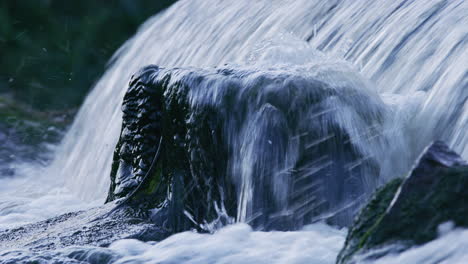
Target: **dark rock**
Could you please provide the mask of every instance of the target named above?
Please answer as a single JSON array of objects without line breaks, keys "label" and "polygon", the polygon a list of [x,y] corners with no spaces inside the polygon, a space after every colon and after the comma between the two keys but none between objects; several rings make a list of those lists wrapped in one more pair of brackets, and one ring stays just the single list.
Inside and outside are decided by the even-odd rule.
[{"label": "dark rock", "polygon": [[[164,223],[164,227],[174,232],[199,227],[204,223],[216,219],[222,206],[230,216],[239,216],[256,227],[267,229],[294,229],[318,219],[326,212],[333,216],[325,217],[332,223],[346,225],[374,187],[379,173],[379,164],[350,138],[350,133],[340,122],[331,106],[342,104],[353,111],[349,114],[363,123],[362,131],[352,131],[363,134],[379,128],[382,117],[381,104],[369,96],[349,87],[332,88],[327,83],[292,72],[279,70],[259,71],[252,69],[165,69],[149,65],[133,76],[123,103],[123,125],[120,139],[115,150],[108,201],[120,199],[120,205],[128,205],[138,214],[146,214],[150,208],[158,208],[160,217],[152,217]],[[246,186],[252,187],[252,197],[244,197],[243,193],[250,192]],[[249,184],[242,184],[243,177],[248,177]]]},{"label": "dark rock", "polygon": [[343,263],[346,261],[360,250],[363,250],[369,237],[378,225],[378,224],[394,197],[403,180],[399,178],[393,180],[381,188],[376,191],[373,197],[367,205],[363,209],[357,217],[357,219],[350,229],[348,235],[344,248],[340,253],[338,257],[338,263]]},{"label": "dark rock", "polygon": [[151,84],[151,76],[157,68],[147,67],[132,77],[128,90],[124,98],[122,107],[123,115],[122,129],[119,141],[116,147],[112,167],[110,192],[109,190],[107,201],[112,201],[118,198],[126,197],[129,193],[137,188],[142,181],[141,177],[145,175],[149,168],[148,164],[152,164],[160,143],[161,135],[160,119],[154,119],[154,115],[161,116],[162,106],[162,89]]},{"label": "dark rock", "polygon": [[350,230],[344,247],[338,256],[337,263],[353,263],[362,258],[372,259],[388,253],[401,251],[411,246],[423,244],[436,238],[438,234],[438,225],[451,221],[458,227],[468,227],[468,191],[468,164],[441,142],[436,141],[432,144],[421,157],[407,178],[403,180],[397,179],[389,183],[377,192],[374,199],[363,209]]}]

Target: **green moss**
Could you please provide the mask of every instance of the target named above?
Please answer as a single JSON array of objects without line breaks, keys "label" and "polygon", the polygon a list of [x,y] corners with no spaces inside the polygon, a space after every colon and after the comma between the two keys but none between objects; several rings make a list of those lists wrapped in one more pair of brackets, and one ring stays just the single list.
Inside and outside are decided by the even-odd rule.
[{"label": "green moss", "polygon": [[456,226],[468,226],[468,208],[466,205],[468,202],[468,193],[465,191],[468,186],[468,166],[451,168],[441,167],[434,170],[436,176],[435,181],[422,188],[411,188],[411,191],[406,191],[399,199],[399,203],[393,207],[381,222],[379,228],[374,231],[368,242],[369,246],[379,245],[393,241],[411,241],[412,244],[423,244],[437,237],[437,228],[439,224],[449,221],[453,221]]},{"label": "green moss", "polygon": [[377,220],[362,237],[360,240],[359,244],[357,248],[357,250],[358,250],[362,249],[365,245],[365,244],[368,240],[370,236],[378,226],[382,220],[384,216],[384,213],[381,213]]},{"label": "green moss", "polygon": [[344,247],[338,257],[337,263],[344,263],[358,251],[364,248],[370,237],[374,231],[379,225],[382,220],[386,210],[394,197],[395,194],[403,181],[402,178],[396,178],[379,189],[376,192],[374,196],[368,204],[361,212],[356,219],[351,229],[348,234]]},{"label": "green moss", "polygon": [[[447,167],[431,160],[430,156],[424,158],[419,165],[403,183],[400,178],[389,183],[377,192],[374,199],[364,208],[351,229],[346,240],[345,246],[338,256],[337,263],[347,263],[354,255],[364,253],[370,249],[393,245],[411,246],[424,244],[436,238],[438,225],[448,221],[453,221],[456,226],[463,227],[468,227],[468,205],[468,191],[468,166],[462,165],[451,167]],[[401,191],[398,196],[394,197],[399,187]],[[389,206],[393,199],[395,200],[391,207]]]},{"label": "green moss", "polygon": [[142,190],[148,195],[152,193],[157,189],[158,185],[160,185],[162,177],[162,167],[160,163],[158,163],[154,173],[150,176],[149,184]]}]

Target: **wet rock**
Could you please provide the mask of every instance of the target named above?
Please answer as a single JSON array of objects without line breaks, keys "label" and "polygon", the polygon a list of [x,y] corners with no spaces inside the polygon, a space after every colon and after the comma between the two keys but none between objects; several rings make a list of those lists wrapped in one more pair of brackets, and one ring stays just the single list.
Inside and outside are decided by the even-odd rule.
[{"label": "wet rock", "polygon": [[155,116],[161,116],[162,106],[162,90],[159,86],[152,85],[152,80],[151,76],[158,68],[146,67],[132,77],[129,84],[129,88],[124,98],[122,108],[123,114],[122,129],[119,141],[115,150],[111,174],[111,184],[107,200],[109,202],[119,198],[125,197],[131,192],[137,188],[142,181],[144,176],[149,169],[149,164],[153,164],[153,159],[159,147],[161,136],[161,119],[155,119]]},{"label": "wet rock", "polygon": [[146,218],[136,216],[130,211],[125,208],[120,208],[116,210],[115,203],[108,203],[108,204],[85,211],[73,212],[62,215],[43,221],[7,230],[0,231],[0,251],[9,250],[19,248],[26,250],[39,251],[60,249],[71,246],[106,246],[117,240],[127,238],[135,238],[143,241],[156,240],[161,240],[167,237],[169,233],[153,223]]},{"label": "wet rock", "polygon": [[[123,124],[120,139],[115,150],[108,201],[119,199],[121,204],[127,205],[142,214],[156,207],[165,217],[155,217],[166,224],[165,228],[175,231],[197,228],[217,218],[221,207],[230,216],[236,216],[258,228],[291,230],[320,219],[342,225],[348,224],[378,180],[379,167],[370,150],[385,144],[375,138],[366,142],[362,135],[378,133],[382,125],[383,113],[381,101],[352,87],[334,87],[313,77],[304,77],[303,71],[241,69],[192,68],[176,69],[165,69],[149,65],[133,76],[123,103]],[[337,105],[347,109],[346,116],[336,110]],[[351,129],[346,124],[360,123]]]},{"label": "wet rock", "polygon": [[337,259],[337,263],[356,263],[363,259],[374,259],[389,253],[402,251],[412,246],[423,244],[436,238],[441,231],[450,224],[456,227],[468,227],[468,191],[468,164],[441,142],[435,141],[423,154],[407,178],[394,180],[379,190],[374,197],[358,216],[349,233],[344,247]]}]

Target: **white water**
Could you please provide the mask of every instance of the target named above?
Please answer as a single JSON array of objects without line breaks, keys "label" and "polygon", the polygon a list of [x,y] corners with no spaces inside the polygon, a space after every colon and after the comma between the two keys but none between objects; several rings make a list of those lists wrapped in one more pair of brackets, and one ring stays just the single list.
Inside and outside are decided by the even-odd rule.
[{"label": "white water", "polygon": [[[206,235],[186,232],[175,235],[157,244],[151,243],[144,243],[134,240],[123,240],[113,243],[109,248],[117,255],[115,263],[168,263],[219,264],[234,263],[257,264],[265,263],[280,264],[334,264],[336,256],[344,243],[345,230],[337,230],[323,224],[317,224],[306,226],[303,230],[296,232],[264,232],[252,231],[250,227],[244,224],[238,224],[227,227],[212,235]],[[468,253],[465,249],[468,245],[468,229],[455,229],[443,234],[435,240],[424,245],[412,248],[400,254],[389,255],[377,260],[361,263],[366,264],[399,264],[403,263],[420,264],[465,264],[468,259]]]},{"label": "white water", "polygon": [[[142,27],[138,35],[128,42],[116,55],[117,61],[106,73],[86,100],[70,132],[65,139],[63,144],[52,167],[57,170],[73,171],[66,185],[87,200],[104,199],[109,183],[109,176],[112,153],[120,131],[121,121],[120,106],[130,75],[141,67],[150,64],[156,64],[167,67],[176,66],[215,66],[227,63],[243,63],[248,59],[250,52],[263,42],[292,31],[305,35],[311,27],[313,20],[305,22],[304,17],[315,18],[315,13],[320,14],[332,4],[321,4],[312,8],[311,3],[306,4],[311,7],[307,12],[298,6],[296,10],[301,12],[295,17],[286,15],[281,2],[263,2],[241,1],[229,6],[229,10],[219,1],[181,1],[162,14],[151,19]],[[286,63],[290,56],[285,54]]]},{"label": "white water", "polygon": [[[115,55],[115,61],[87,98],[74,123],[57,152],[53,164],[42,173],[39,168],[18,179],[0,179],[2,201],[12,202],[0,208],[0,228],[39,220],[67,211],[103,202],[108,188],[111,157],[120,131],[121,119],[120,105],[130,75],[139,68],[150,63],[167,67],[182,66],[217,66],[225,64],[274,65],[317,63],[317,60],[332,61],[342,60],[368,80],[395,114],[394,126],[387,127],[402,155],[385,161],[403,170],[427,143],[436,138],[444,140],[468,160],[468,72],[468,2],[461,0],[370,1],[358,0],[331,1],[311,0],[286,1],[266,0],[253,1],[181,0],[162,14],[155,16],[143,25],[138,34]],[[433,257],[429,245],[400,256],[405,260],[412,259],[410,255]],[[453,235],[432,243],[466,241],[466,231],[454,231]],[[396,263],[389,257],[386,263]]]},{"label": "white water", "polygon": [[[334,229],[322,224],[316,224],[307,226],[299,232],[254,232],[247,226],[243,224],[239,224],[222,229],[213,235],[205,235],[188,232],[177,234],[160,243],[153,245],[132,240],[123,240],[113,243],[109,248],[120,255],[119,260],[114,263],[197,263],[216,264],[233,263],[258,264],[262,263],[295,264],[334,264],[336,256],[344,242],[345,231]],[[414,247],[400,254],[389,255],[377,260],[360,263],[369,264],[399,264],[403,263],[420,264],[465,264],[468,259],[468,253],[465,249],[468,245],[468,230],[463,229],[449,231],[433,241],[421,246]]]},{"label": "white water", "polygon": [[[304,227],[302,230],[293,232],[267,232],[253,231],[247,224],[237,224],[225,227],[212,235],[195,233],[189,231],[174,235],[159,243],[150,242],[146,243],[131,239],[127,239],[116,241],[107,248],[85,247],[72,247],[55,251],[36,253],[22,250],[10,251],[0,251],[0,263],[13,263],[23,261],[30,261],[62,263],[74,263],[78,261],[103,264],[110,263],[128,264],[135,263],[182,264],[186,263],[197,264],[224,264],[233,263],[256,264],[334,264],[336,256],[344,243],[346,230],[338,230],[323,224],[319,223]],[[360,263],[367,264],[399,264],[403,263],[420,264],[465,264],[468,257],[468,229],[456,229],[448,231],[435,240],[424,245],[412,248],[400,254],[389,255],[377,260]],[[103,258],[110,261],[103,262]]]},{"label": "white water", "polygon": [[334,259],[344,242],[345,231],[336,230],[324,224],[318,224],[307,226],[300,232],[254,232],[247,224],[237,224],[223,228],[212,235],[189,232],[180,233],[154,245],[133,240],[123,240],[113,243],[109,248],[125,256],[115,263],[187,263],[198,264],[221,263],[235,263],[270,264],[281,263],[296,264],[305,263],[330,264],[334,263]]},{"label": "white water", "polygon": [[43,252],[39,254],[22,250],[0,252],[0,263],[22,263],[35,260],[39,263],[73,263],[78,260],[82,263],[104,264],[111,263],[127,264],[132,263],[183,264],[185,263],[200,264],[244,263],[249,264],[303,264],[307,263],[322,264],[335,264],[335,258],[344,243],[346,230],[337,230],[324,224],[319,223],[307,226],[302,231],[288,232],[265,232],[253,231],[247,224],[237,224],[225,227],[212,235],[188,231],[174,235],[159,243],[150,242],[146,243],[132,239],[126,239],[114,242],[107,248],[85,247],[72,247],[55,251]]},{"label": "white water", "polygon": [[[81,210],[89,207],[90,205],[80,200],[62,185],[50,177],[47,177],[46,170],[40,164],[24,164],[20,163],[15,165],[17,175],[13,178],[0,179],[0,230],[11,228],[34,222],[40,221],[54,216],[73,211]],[[32,175],[37,178],[31,178]]]},{"label": "white water", "polygon": [[[448,141],[454,149],[468,157],[467,139],[465,131],[467,127],[467,37],[467,1],[379,1],[263,1],[235,1],[227,6],[220,1],[203,1],[191,0],[178,2],[166,12],[151,19],[141,28],[140,32],[117,53],[114,65],[109,69],[86,100],[74,124],[56,155],[50,174],[66,177],[66,186],[86,200],[104,200],[109,183],[109,175],[112,153],[119,134],[121,119],[120,104],[130,75],[140,67],[151,63],[167,67],[176,66],[213,66],[225,64],[306,64],[320,59],[317,49],[326,53],[322,58],[338,57],[352,63],[361,70],[362,75],[375,83],[374,88],[386,98],[392,98],[405,113],[413,113],[406,108],[416,108],[418,113],[407,116],[411,124],[404,132],[406,137],[395,136],[395,142],[407,146],[399,152],[408,156],[390,162],[395,166],[408,166],[401,160],[414,158],[427,143],[436,138]],[[395,124],[405,121],[396,119]],[[310,37],[310,46],[305,42]]]}]

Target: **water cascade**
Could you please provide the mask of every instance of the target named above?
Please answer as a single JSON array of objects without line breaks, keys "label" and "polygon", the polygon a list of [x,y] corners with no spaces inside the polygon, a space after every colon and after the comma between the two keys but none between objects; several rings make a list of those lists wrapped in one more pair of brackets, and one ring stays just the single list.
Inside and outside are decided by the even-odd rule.
[{"label": "water cascade", "polygon": [[[248,1],[239,1],[226,7],[219,1],[180,1],[163,13],[152,18],[142,26],[138,34],[124,45],[115,56],[109,69],[88,97],[58,152],[50,170],[57,170],[51,174],[66,177],[66,186],[86,200],[101,200],[105,197],[109,183],[110,162],[121,124],[120,104],[130,75],[139,68],[150,63],[166,67],[179,66],[219,66],[227,63],[231,64],[264,66],[271,65],[324,65],[318,69],[328,68],[338,69],[344,65],[359,71],[364,78],[369,78],[369,88],[381,96],[395,119],[387,123],[384,132],[400,155],[392,155],[392,149],[383,150],[378,157],[384,172],[403,173],[420,150],[435,137],[452,143],[453,148],[466,157],[468,153],[466,136],[467,114],[466,100],[468,96],[466,66],[468,32],[461,25],[466,24],[466,3],[462,1],[395,1],[390,4],[384,1],[374,1],[370,3],[350,1],[260,1],[253,4]],[[336,82],[340,77],[336,74],[330,76],[322,75]],[[341,79],[349,81],[344,71]]]},{"label": "water cascade", "polygon": [[[333,1],[306,0],[292,1],[253,1],[242,0],[228,3],[216,0],[181,0],[165,11],[148,20],[140,29],[114,56],[107,71],[88,96],[69,131],[56,151],[54,160],[44,173],[50,179],[65,187],[87,202],[102,203],[107,195],[112,156],[121,128],[121,104],[131,75],[144,65],[155,64],[164,67],[211,67],[229,65],[259,69],[275,66],[294,73],[294,67],[301,66],[316,79],[338,86],[354,87],[373,99],[385,116],[380,128],[376,130],[371,127],[359,127],[360,123],[348,123],[350,131],[362,131],[355,135],[357,140],[384,139],[382,144],[366,150],[368,155],[378,162],[381,171],[378,185],[407,171],[418,154],[433,139],[445,140],[464,157],[468,159],[468,104],[468,76],[467,72],[468,42],[467,20],[468,2],[461,0],[419,0],[413,1],[401,0],[390,2],[384,0],[366,1],[337,0]],[[245,210],[240,208],[237,216],[240,221],[245,220]]]},{"label": "water cascade", "polygon": [[[463,0],[327,0],[236,0],[180,0],[168,9],[150,18],[113,56],[106,71],[86,99],[60,145],[51,147],[51,163],[44,165],[19,161],[7,165],[15,167],[17,176],[0,175],[0,238],[16,247],[20,240],[37,239],[43,247],[36,250],[22,249],[0,252],[0,263],[10,263],[30,260],[34,262],[99,261],[103,259],[117,263],[146,262],[201,263],[334,263],[345,241],[346,229],[339,230],[327,224],[348,224],[351,218],[376,187],[407,174],[420,153],[433,140],[443,140],[464,159],[468,159],[468,2]],[[135,224],[114,220],[100,227],[102,211],[111,210],[111,202],[101,207],[109,193],[116,196],[129,185],[110,184],[113,155],[122,127],[122,103],[132,75],[151,63],[155,85],[164,88],[169,97],[180,88],[186,95],[184,103],[191,117],[181,122],[188,127],[214,128],[207,138],[219,136],[220,141],[187,140],[217,150],[224,147],[226,155],[218,158],[216,151],[208,155],[185,152],[187,161],[209,157],[208,167],[191,168],[206,187],[193,193],[182,192],[191,198],[192,204],[214,206],[221,224],[186,208],[184,216],[215,234],[209,235],[189,231],[177,233],[158,243],[126,239],[111,241],[109,247],[87,244],[86,240],[118,231],[127,234],[128,226],[145,227],[155,223]],[[374,263],[465,263],[467,258],[468,230],[455,228],[453,222],[445,222],[433,232],[440,236],[427,244],[415,246],[404,252],[386,255]],[[213,177],[204,168],[217,168],[231,185],[211,184]],[[258,229],[282,229],[274,227],[276,218],[293,219],[294,226],[282,227],[292,232],[267,231]],[[235,209],[222,199],[227,192],[235,194]],[[84,246],[60,247],[71,236]],[[375,229],[381,223],[383,214],[378,214],[375,222],[365,222]],[[152,217],[165,209],[151,207]],[[173,192],[162,198],[167,200],[182,194]],[[326,210],[314,211],[326,201]],[[96,229],[85,228],[93,219]],[[36,222],[58,215],[63,215],[50,221]],[[335,222],[315,222],[336,217]],[[13,229],[28,222],[36,224]],[[368,238],[372,234],[358,229]]]}]

